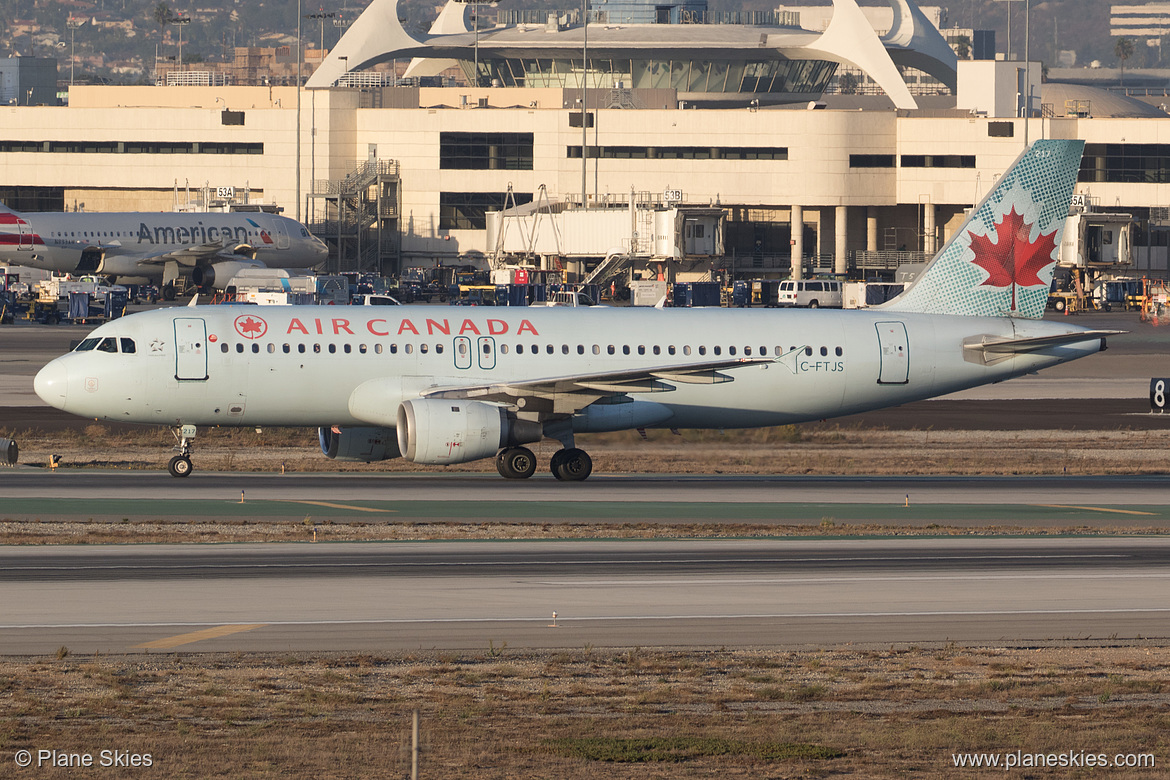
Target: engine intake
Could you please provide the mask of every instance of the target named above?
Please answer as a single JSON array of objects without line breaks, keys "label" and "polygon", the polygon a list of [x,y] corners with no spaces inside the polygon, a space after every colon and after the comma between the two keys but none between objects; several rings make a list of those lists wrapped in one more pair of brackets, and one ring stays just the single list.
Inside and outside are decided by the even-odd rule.
[{"label": "engine intake", "polygon": [[402,403],[398,410],[397,421],[398,446],[404,458],[413,462],[427,464],[451,464],[467,462],[494,456],[501,448],[538,441],[542,438],[542,428],[539,423],[512,418],[503,407],[476,401],[425,399],[413,399]]},{"label": "engine intake", "polygon": [[265,265],[259,261],[243,259],[235,261],[229,261],[197,266],[191,270],[191,282],[202,289],[224,289],[239,272],[247,268],[261,268]]},{"label": "engine intake", "polygon": [[322,453],[331,459],[355,462],[370,462],[381,461],[400,457],[397,439],[393,430],[379,427],[335,427],[319,427],[319,439]]}]

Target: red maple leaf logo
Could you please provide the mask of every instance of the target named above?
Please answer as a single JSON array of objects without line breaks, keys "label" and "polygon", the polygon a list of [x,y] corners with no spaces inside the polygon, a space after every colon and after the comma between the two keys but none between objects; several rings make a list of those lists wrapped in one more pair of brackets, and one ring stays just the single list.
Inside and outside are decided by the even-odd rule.
[{"label": "red maple leaf logo", "polygon": [[238,333],[242,336],[249,339],[256,339],[261,337],[267,332],[267,326],[264,320],[250,316],[241,316],[236,319],[235,326]]},{"label": "red maple leaf logo", "polygon": [[970,246],[976,257],[971,261],[988,272],[988,278],[979,286],[1006,287],[1010,285],[1012,289],[1011,310],[1016,311],[1016,286],[1028,287],[1046,284],[1039,276],[1039,272],[1054,262],[1052,255],[1056,247],[1055,243],[1056,229],[1048,234],[1041,234],[1034,244],[1028,240],[1033,225],[1024,223],[1022,215],[1017,214],[1014,205],[1011,210],[996,227],[996,244],[987,236],[973,236]]}]

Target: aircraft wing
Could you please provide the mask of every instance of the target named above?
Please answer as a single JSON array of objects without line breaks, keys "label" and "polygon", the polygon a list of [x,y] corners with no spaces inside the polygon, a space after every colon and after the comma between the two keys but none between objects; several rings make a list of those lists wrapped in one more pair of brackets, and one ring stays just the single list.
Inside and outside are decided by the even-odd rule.
[{"label": "aircraft wing", "polygon": [[212,258],[228,259],[239,256],[238,254],[227,250],[221,242],[209,242],[208,243],[193,245],[174,251],[142,256],[140,262],[147,265],[164,265],[169,262],[176,261],[180,266],[193,267],[201,260]]},{"label": "aircraft wing", "polygon": [[420,395],[427,398],[481,400],[511,405],[527,412],[542,412],[557,415],[574,414],[602,397],[626,393],[670,392],[676,388],[670,383],[699,384],[716,384],[733,381],[733,377],[720,372],[754,365],[769,366],[785,358],[742,358],[616,371],[549,377],[513,382],[429,388]]}]

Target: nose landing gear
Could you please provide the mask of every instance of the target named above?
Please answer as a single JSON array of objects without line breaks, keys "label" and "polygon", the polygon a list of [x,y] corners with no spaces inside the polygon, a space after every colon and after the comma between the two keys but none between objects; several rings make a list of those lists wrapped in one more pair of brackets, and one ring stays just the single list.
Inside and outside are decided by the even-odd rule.
[{"label": "nose landing gear", "polygon": [[179,454],[171,458],[168,464],[168,470],[171,476],[178,478],[189,476],[193,469],[190,453],[192,448],[190,441],[196,434],[196,427],[192,425],[184,425],[171,429],[178,443],[175,448]]}]

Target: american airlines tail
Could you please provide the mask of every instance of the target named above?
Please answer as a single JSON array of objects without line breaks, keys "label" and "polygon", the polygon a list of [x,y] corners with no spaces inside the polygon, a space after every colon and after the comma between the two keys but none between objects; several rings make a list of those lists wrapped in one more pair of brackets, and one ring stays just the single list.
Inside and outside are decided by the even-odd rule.
[{"label": "american airlines tail", "polygon": [[1080,140],[1039,140],[1022,153],[907,291],[881,308],[894,312],[1006,317],[1039,319],[1043,316],[1084,145]]}]

